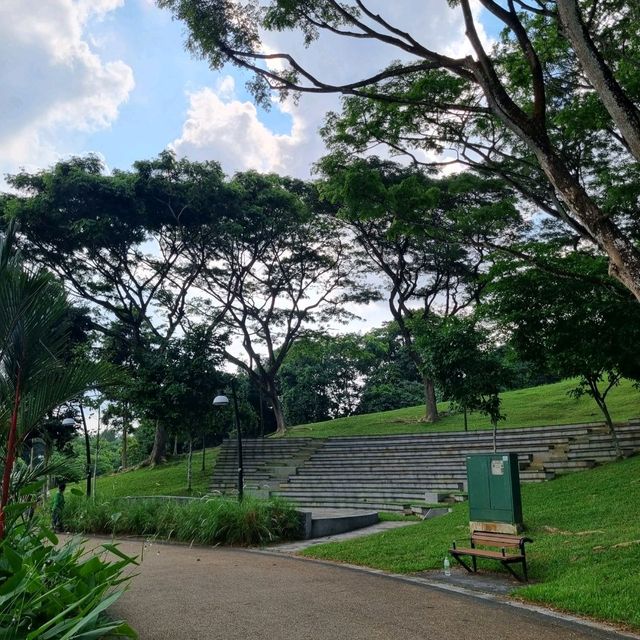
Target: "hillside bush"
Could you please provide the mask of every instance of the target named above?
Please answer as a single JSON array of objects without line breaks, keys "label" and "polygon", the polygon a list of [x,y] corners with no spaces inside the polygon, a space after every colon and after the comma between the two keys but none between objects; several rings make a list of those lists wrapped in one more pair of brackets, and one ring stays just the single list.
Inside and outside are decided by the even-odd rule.
[{"label": "hillside bush", "polygon": [[116,535],[129,534],[152,537],[164,540],[176,540],[201,544],[250,545],[262,545],[280,540],[297,538],[299,534],[300,524],[299,516],[293,506],[281,500],[259,500],[247,497],[241,502],[224,498],[205,498],[181,503],[168,499],[127,499],[93,500],[73,495],[67,504],[64,515],[65,526],[74,532]]}]

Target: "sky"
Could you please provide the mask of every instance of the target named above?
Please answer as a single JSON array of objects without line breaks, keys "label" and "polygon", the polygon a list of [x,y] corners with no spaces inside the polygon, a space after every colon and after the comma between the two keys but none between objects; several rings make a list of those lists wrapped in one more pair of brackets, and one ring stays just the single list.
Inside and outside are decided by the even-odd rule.
[{"label": "sky", "polygon": [[[168,147],[192,160],[218,160],[227,174],[249,169],[306,178],[324,150],[318,131],[328,110],[339,108],[339,97],[302,95],[299,104],[274,102],[269,112],[255,107],[244,86],[248,76],[234,67],[212,72],[204,61],[193,58],[184,48],[184,27],[150,0],[1,0],[0,5],[0,151],[0,177],[23,169],[34,171],[50,166],[60,159],[90,153],[101,155],[107,168],[128,169],[135,160],[149,159]],[[315,74],[338,82],[379,70],[399,55],[396,49],[329,36],[307,51],[296,34],[269,34],[264,43],[273,50],[289,49],[308,61]],[[460,11],[450,9],[446,0],[371,0],[368,4],[394,24],[411,31],[427,46],[455,56],[468,51]],[[384,305],[378,303],[362,310],[370,327],[388,319]],[[489,38],[494,36],[492,23],[483,16],[482,22]]]}]

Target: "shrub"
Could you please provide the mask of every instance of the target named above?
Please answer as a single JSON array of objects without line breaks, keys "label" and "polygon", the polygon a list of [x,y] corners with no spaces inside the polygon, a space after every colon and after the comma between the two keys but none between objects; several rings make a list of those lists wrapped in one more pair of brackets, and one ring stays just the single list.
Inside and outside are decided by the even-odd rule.
[{"label": "shrub", "polygon": [[122,578],[123,568],[136,561],[120,552],[115,545],[103,545],[104,551],[116,556],[117,561],[108,561],[92,553],[86,555],[79,541],[75,540],[58,547],[56,535],[36,523],[32,526],[25,523],[13,527],[0,544],[0,637],[8,639],[43,640],[113,637],[138,637],[123,621],[108,619],[104,611],[124,593],[123,583],[129,578]]},{"label": "shrub", "polygon": [[147,536],[167,540],[172,539],[200,544],[261,545],[298,536],[300,529],[300,518],[293,506],[281,500],[259,500],[247,497],[241,502],[225,498],[205,498],[182,503],[169,499],[131,499],[93,500],[72,495],[65,508],[64,523],[70,530],[83,533],[99,533],[112,535],[127,534]]}]

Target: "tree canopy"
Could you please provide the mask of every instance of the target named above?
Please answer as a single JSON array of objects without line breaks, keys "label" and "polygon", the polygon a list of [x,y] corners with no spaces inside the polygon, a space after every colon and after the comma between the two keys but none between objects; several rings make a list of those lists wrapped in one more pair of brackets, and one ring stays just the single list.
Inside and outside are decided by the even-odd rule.
[{"label": "tree canopy", "polygon": [[[491,48],[483,42],[471,0],[447,0],[452,10],[460,13],[473,54],[457,57],[430,48],[420,38],[388,20],[366,0],[352,2],[271,0],[263,4],[229,0],[156,0],[187,26],[187,48],[217,69],[230,62],[254,73],[249,86],[258,102],[267,106],[273,92],[339,93],[346,96],[343,115],[330,118],[326,134],[337,145],[345,141],[363,150],[375,144],[386,144],[393,152],[407,154],[415,163],[424,161],[422,151],[448,152],[434,163],[461,163],[499,175],[519,191],[523,200],[561,222],[573,233],[596,246],[607,256],[609,271],[640,300],[640,251],[637,246],[640,143],[640,85],[637,81],[637,62],[640,50],[640,7],[625,0],[479,0],[482,6],[503,28],[501,39]],[[389,65],[370,75],[362,75],[352,64],[353,80],[343,83],[313,74],[312,65],[286,51],[275,51],[263,45],[262,34],[271,31],[296,31],[313,54],[321,50],[325,33],[363,43],[378,42],[390,49]]]},{"label": "tree canopy", "polygon": [[606,404],[607,393],[623,377],[640,380],[640,309],[637,303],[620,284],[610,278],[606,287],[606,266],[603,259],[581,252],[575,252],[565,255],[548,246],[546,255],[540,257],[550,265],[550,269],[535,268],[513,259],[503,259],[497,262],[492,272],[492,281],[487,288],[484,315],[494,320],[501,329],[512,336],[512,343],[524,359],[534,363],[541,369],[566,378],[576,377],[580,380],[573,394],[586,393],[594,398],[614,436],[614,426]]}]

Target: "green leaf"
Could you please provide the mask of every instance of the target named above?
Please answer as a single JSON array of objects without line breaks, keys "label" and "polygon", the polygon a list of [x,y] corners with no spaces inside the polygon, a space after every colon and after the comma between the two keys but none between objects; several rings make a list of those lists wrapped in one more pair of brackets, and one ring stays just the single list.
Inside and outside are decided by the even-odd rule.
[{"label": "green leaf", "polygon": [[22,567],[23,561],[21,556],[13,550],[10,546],[6,545],[3,549],[3,555],[7,560],[10,566],[14,573],[17,573]]},{"label": "green leaf", "polygon": [[127,562],[132,564],[139,565],[139,563],[137,560],[137,556],[130,556],[126,554],[119,549],[117,545],[109,543],[101,545],[103,549],[119,557]]}]

